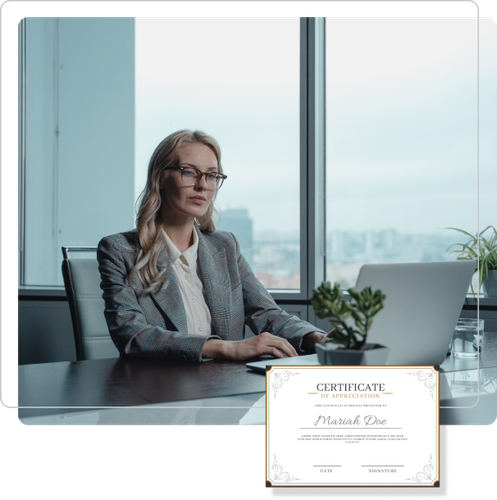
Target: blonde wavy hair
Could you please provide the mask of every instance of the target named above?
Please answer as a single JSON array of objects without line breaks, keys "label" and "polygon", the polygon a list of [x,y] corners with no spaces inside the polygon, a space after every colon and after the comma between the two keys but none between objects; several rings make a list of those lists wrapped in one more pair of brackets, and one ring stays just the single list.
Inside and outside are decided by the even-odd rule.
[{"label": "blonde wavy hair", "polygon": [[[221,153],[219,145],[215,139],[201,131],[194,131],[185,129],[175,132],[167,137],[157,146],[149,162],[146,185],[137,202],[139,206],[137,214],[136,223],[141,248],[138,254],[135,265],[129,275],[128,280],[131,286],[133,278],[137,275],[144,288],[143,293],[151,293],[167,285],[167,280],[164,276],[168,263],[159,261],[159,254],[164,245],[164,239],[161,224],[161,210],[162,200],[159,185],[165,174],[165,168],[176,165],[178,158],[177,151],[182,145],[199,143],[209,147],[214,153],[217,159],[219,173],[223,173],[221,163]],[[216,212],[214,205],[217,192],[215,193],[205,215],[196,221],[201,230],[216,231],[213,217]]]}]

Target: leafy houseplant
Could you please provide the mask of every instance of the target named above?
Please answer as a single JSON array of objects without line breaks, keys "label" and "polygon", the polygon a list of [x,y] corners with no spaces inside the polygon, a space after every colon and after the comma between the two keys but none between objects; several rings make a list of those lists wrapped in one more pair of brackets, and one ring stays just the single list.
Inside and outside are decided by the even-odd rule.
[{"label": "leafy houseplant", "polygon": [[[332,349],[321,344],[316,345],[318,356],[324,348],[334,358],[348,350],[356,353],[352,357],[352,362],[348,362],[343,356],[333,362],[333,364],[366,364],[361,361],[366,350],[374,350],[378,348],[387,349],[376,344],[366,344],[367,336],[373,322],[373,318],[383,307],[383,302],[387,296],[379,290],[373,292],[370,286],[358,291],[351,288],[347,290],[351,297],[350,301],[344,300],[343,293],[338,283],[332,288],[330,282],[323,282],[318,289],[314,291],[311,303],[317,316],[321,319],[330,318],[330,323],[334,328],[327,338],[325,342],[342,345],[339,349]],[[355,328],[346,322],[351,316],[355,323]],[[362,354],[357,355],[358,351]]]},{"label": "leafy houseplant", "polygon": [[[448,250],[453,247],[459,247],[450,253],[459,252],[457,260],[475,260],[479,261],[479,283],[483,285],[485,292],[488,297],[493,297],[497,296],[497,230],[492,226],[487,226],[481,233],[474,236],[463,230],[451,227],[446,229],[455,230],[465,235],[470,239],[465,243],[457,243],[448,248]],[[494,233],[488,238],[482,236],[489,230]],[[474,296],[476,294],[472,285],[470,285]]]}]

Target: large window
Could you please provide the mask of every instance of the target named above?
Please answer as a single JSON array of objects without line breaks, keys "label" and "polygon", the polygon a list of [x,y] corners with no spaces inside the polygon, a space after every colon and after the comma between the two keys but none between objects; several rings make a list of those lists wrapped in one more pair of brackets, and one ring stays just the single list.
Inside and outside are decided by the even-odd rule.
[{"label": "large window", "polygon": [[[478,21],[474,19],[326,19],[327,111],[327,278],[346,287],[354,285],[361,265],[366,262],[437,261],[455,259],[446,249],[454,242],[465,238],[444,228],[457,227],[473,233],[478,229]],[[497,130],[486,115],[497,105],[488,88],[497,86],[495,67],[495,24],[483,19],[480,23],[480,69],[482,118],[480,139],[483,153],[480,158],[481,195],[480,228],[495,223],[494,217],[497,212],[497,198],[490,195],[497,179],[490,160],[490,148],[495,159],[495,143],[488,137]]]},{"label": "large window", "polygon": [[136,141],[135,194],[140,192],[145,183],[148,160],[157,144],[170,133],[183,128],[200,129],[214,136],[221,144],[223,168],[228,177],[218,195],[220,214],[218,228],[233,232],[240,241],[242,251],[263,283],[270,289],[300,289],[300,271],[299,92],[300,70],[299,64],[300,20],[295,19],[136,19]]}]

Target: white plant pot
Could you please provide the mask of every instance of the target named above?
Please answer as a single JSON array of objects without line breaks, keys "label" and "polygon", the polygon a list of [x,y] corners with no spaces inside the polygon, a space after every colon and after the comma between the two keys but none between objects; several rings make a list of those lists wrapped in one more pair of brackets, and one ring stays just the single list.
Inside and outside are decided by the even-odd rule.
[{"label": "white plant pot", "polygon": [[488,278],[483,280],[483,287],[485,294],[486,297],[497,297],[497,270],[490,270]]}]

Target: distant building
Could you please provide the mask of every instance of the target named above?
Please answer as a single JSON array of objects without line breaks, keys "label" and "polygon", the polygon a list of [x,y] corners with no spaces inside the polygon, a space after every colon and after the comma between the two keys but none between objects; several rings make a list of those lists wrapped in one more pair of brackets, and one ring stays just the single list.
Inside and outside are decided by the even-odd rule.
[{"label": "distant building", "polygon": [[252,267],[253,261],[252,257],[253,247],[253,223],[246,208],[240,208],[238,209],[227,209],[222,211],[218,227],[218,229],[231,232],[236,236],[240,244],[241,252]]}]

